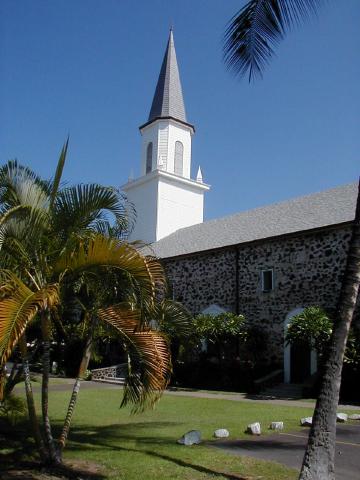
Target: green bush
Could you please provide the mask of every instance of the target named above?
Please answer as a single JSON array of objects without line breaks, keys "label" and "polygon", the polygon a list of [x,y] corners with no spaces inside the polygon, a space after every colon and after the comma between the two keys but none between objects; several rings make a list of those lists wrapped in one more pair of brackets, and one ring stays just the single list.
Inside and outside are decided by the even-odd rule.
[{"label": "green bush", "polygon": [[0,404],[0,416],[6,420],[12,425],[16,424],[19,419],[26,413],[26,405],[25,401],[21,398],[12,394],[8,394],[3,400]]}]

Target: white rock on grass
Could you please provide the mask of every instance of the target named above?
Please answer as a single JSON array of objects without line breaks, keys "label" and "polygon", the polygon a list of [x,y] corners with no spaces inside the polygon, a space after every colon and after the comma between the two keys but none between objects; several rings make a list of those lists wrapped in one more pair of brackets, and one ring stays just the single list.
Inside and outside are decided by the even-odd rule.
[{"label": "white rock on grass", "polygon": [[352,414],[348,416],[348,419],[353,420],[360,420],[360,414]]},{"label": "white rock on grass", "polygon": [[281,422],[277,421],[275,422],[271,422],[270,427],[270,429],[275,430],[283,430],[284,426],[284,424],[281,420]]},{"label": "white rock on grass", "polygon": [[348,419],[348,415],[345,413],[337,413],[337,422],[343,423],[347,421]]},{"label": "white rock on grass", "polygon": [[311,426],[312,424],[312,417],[305,417],[300,420],[301,427],[302,426]]},{"label": "white rock on grass", "polygon": [[195,444],[200,444],[201,442],[201,432],[196,430],[191,430],[183,435],[177,442],[178,444],[187,445],[187,446]]},{"label": "white rock on grass", "polygon": [[249,424],[247,427],[247,428],[246,432],[251,434],[254,435],[260,435],[261,433],[261,426],[259,422],[254,422],[256,423]]},{"label": "white rock on grass", "polygon": [[219,438],[224,438],[229,437],[229,431],[226,429],[218,429],[214,431],[214,437]]}]

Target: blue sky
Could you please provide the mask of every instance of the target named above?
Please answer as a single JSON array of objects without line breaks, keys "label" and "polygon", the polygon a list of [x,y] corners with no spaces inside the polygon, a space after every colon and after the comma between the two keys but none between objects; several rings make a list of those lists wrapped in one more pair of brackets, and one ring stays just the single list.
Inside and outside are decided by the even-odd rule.
[{"label": "blue sky", "polygon": [[174,25],[175,41],[188,118],[196,126],[192,162],[194,176],[200,163],[205,180],[213,186],[205,201],[205,216],[209,219],[358,180],[360,161],[360,137],[359,130],[360,108],[359,84],[360,74],[360,1],[356,0],[326,2],[318,17],[290,34],[279,47],[262,80],[250,85],[246,80],[239,81],[229,74],[222,63],[221,40],[227,21],[245,2],[241,0],[137,0],[1,0],[0,5],[0,162],[15,158],[47,177],[52,175],[62,143],[70,133],[70,148],[64,176],[68,182],[97,182],[119,186],[126,182],[132,168],[139,175],[141,138],[137,127],[146,121],[163,55],[170,25]]}]

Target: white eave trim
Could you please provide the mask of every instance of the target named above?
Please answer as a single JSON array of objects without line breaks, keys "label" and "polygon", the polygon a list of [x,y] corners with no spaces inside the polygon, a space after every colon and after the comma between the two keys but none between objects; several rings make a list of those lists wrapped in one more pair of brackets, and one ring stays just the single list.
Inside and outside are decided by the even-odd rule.
[{"label": "white eave trim", "polygon": [[155,170],[133,181],[131,181],[120,187],[126,192],[134,187],[137,187],[150,181],[153,179],[157,178],[166,180],[172,183],[178,183],[189,186],[196,189],[207,191],[210,189],[210,185],[203,183],[198,182],[194,180],[179,176],[172,173],[161,170]]}]

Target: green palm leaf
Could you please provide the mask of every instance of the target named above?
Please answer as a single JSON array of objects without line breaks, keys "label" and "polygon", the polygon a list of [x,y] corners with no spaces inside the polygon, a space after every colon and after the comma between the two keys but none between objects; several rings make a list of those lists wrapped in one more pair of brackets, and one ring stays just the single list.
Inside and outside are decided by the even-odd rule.
[{"label": "green palm leaf", "polygon": [[129,366],[124,389],[124,394],[121,406],[129,404],[133,405],[133,412],[143,411],[147,407],[152,407],[159,399],[170,380],[172,369],[170,351],[168,343],[164,335],[147,327],[141,327],[141,312],[138,310],[132,310],[120,305],[98,310],[98,315],[101,320],[110,324],[119,332],[128,349],[129,359]]},{"label": "green palm leaf", "polygon": [[240,76],[244,76],[248,71],[249,81],[261,75],[266,65],[274,54],[274,48],[289,30],[295,25],[315,14],[318,8],[325,0],[250,0],[231,20],[224,37],[224,61],[229,70]]},{"label": "green palm leaf", "polygon": [[186,307],[180,303],[169,299],[165,299],[154,304],[153,315],[153,319],[157,325],[159,330],[172,336],[186,336],[190,334],[191,330],[193,317]]},{"label": "green palm leaf", "polygon": [[18,163],[17,160],[10,160],[0,168],[0,203],[9,207],[14,206],[20,203],[17,197],[15,186],[21,183],[32,184],[36,184],[44,193],[49,194],[50,188],[50,183],[44,180],[29,168]]},{"label": "green palm leaf", "polygon": [[111,227],[111,222],[115,221],[115,225],[125,231],[132,222],[131,209],[125,197],[117,189],[110,187],[106,187],[96,184],[86,184],[67,188],[58,192],[54,205],[54,214],[55,230],[62,231],[67,235],[73,232],[79,233],[87,229],[91,229],[102,232]]},{"label": "green palm leaf", "polygon": [[54,268],[54,273],[58,275],[68,272],[80,273],[89,270],[112,268],[119,269],[127,273],[135,284],[140,289],[143,299],[154,300],[157,288],[163,288],[165,283],[164,273],[160,263],[151,258],[147,258],[141,255],[136,249],[126,242],[122,242],[116,239],[111,239],[97,234],[96,236],[80,243],[76,250],[69,253],[65,252],[59,259]]},{"label": "green palm leaf", "polygon": [[59,300],[58,293],[58,285],[54,284],[49,285],[35,292],[31,291],[16,275],[8,271],[1,271],[0,295],[0,366],[4,365],[17,343],[19,339],[23,334],[28,323],[32,320],[39,310],[50,308],[58,304]]},{"label": "green palm leaf", "polygon": [[58,162],[57,167],[52,185],[50,196],[50,203],[51,207],[53,206],[59,187],[61,180],[62,174],[66,159],[69,141],[69,136],[62,148]]}]

